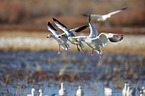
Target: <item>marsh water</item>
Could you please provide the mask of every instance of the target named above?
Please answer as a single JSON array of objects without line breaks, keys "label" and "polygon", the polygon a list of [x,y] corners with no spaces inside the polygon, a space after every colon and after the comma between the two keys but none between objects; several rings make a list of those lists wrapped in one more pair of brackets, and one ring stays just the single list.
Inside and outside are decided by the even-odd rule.
[{"label": "marsh water", "polygon": [[[11,96],[15,95],[20,96],[24,96],[29,93],[31,93],[31,88],[35,88],[37,90],[42,89],[43,90],[43,94],[54,94],[52,93],[58,94],[58,91],[60,87],[60,83],[64,81],[64,86],[67,91],[68,96],[74,96],[75,93],[78,87],[78,85],[81,85],[84,91],[84,96],[104,96],[104,88],[105,86],[109,86],[113,91],[113,96],[122,96],[122,90],[124,86],[124,81],[128,81],[131,87],[134,88],[138,89],[145,85],[145,57],[141,55],[118,54],[103,54],[102,58],[100,60],[98,55],[91,56],[90,53],[81,53],[61,52],[61,54],[57,54],[57,52],[45,51],[36,52],[28,51],[15,51],[17,52],[11,51],[5,52],[1,51],[0,54],[0,94],[3,95],[8,94]],[[37,91],[34,93],[38,96],[38,92]]]}]

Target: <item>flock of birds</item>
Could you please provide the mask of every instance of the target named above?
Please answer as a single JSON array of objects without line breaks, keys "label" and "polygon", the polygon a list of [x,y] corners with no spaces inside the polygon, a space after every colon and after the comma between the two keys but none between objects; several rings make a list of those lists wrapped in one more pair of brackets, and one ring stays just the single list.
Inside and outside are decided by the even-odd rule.
[{"label": "flock of birds", "polygon": [[[88,16],[89,18],[89,24],[86,25],[72,29],[69,29],[59,21],[57,19],[53,18],[53,20],[56,26],[63,31],[65,32],[61,34],[58,33],[58,32],[52,25],[49,21],[48,24],[48,29],[53,35],[50,34],[46,37],[49,38],[54,38],[57,42],[59,47],[58,50],[58,54],[60,54],[60,47],[65,50],[69,50],[70,46],[68,42],[68,41],[73,44],[76,45],[79,52],[82,50],[83,51],[84,46],[83,42],[84,43],[89,46],[92,49],[91,52],[92,57],[93,56],[95,51],[100,57],[101,58],[103,52],[102,51],[100,48],[100,47],[104,47],[108,41],[109,39],[112,42],[117,42],[122,40],[123,39],[123,35],[108,33],[102,33],[98,34],[98,32],[96,28],[92,25],[91,21],[91,17],[96,17],[97,19],[97,21],[103,21],[103,22],[105,21],[113,15],[117,13],[121,12],[127,9],[128,8],[122,8],[122,9],[115,11],[109,13],[105,15],[100,15],[92,14],[88,15],[84,14],[84,16]],[[89,36],[75,36],[74,34],[79,32],[83,30],[89,26],[87,25],[89,25],[90,31],[90,32]]]},{"label": "flock of birds", "polygon": [[145,96],[145,87],[144,86],[140,89],[139,93],[138,91],[136,88],[132,89],[126,81],[123,89],[122,91],[122,95],[125,96]]},{"label": "flock of birds", "polygon": [[[138,94],[136,89],[131,89],[128,83],[126,81],[124,87],[122,91],[122,96],[145,96],[145,87],[143,86],[139,93],[140,94]],[[67,92],[63,85],[63,83],[61,83],[60,90],[59,88],[58,95],[54,94],[56,93],[49,95],[43,95],[43,93],[42,89],[40,89],[38,90],[39,94],[39,96],[67,96]],[[104,90],[104,95],[107,96],[112,96],[113,92],[111,88],[105,87]],[[84,90],[83,92],[82,88],[80,84],[78,87],[78,89],[75,94],[74,96],[84,96]],[[34,91],[36,91],[33,87],[31,90],[31,94],[27,94],[27,96],[34,96]]]},{"label": "flock of birds", "polygon": [[[59,95],[54,94],[56,93],[49,95],[44,95],[45,96],[66,96],[67,94],[66,89],[64,87],[63,83],[61,83],[60,88],[58,94]],[[78,89],[75,94],[75,96],[83,96],[84,94],[84,93],[81,86],[79,85]],[[27,96],[35,96],[34,93],[36,91],[33,87],[31,90],[31,94],[27,94]],[[38,92],[39,92],[39,96],[43,96],[43,91],[41,90],[43,89],[39,89]]]},{"label": "flock of birds", "polygon": [[[88,16],[89,18],[89,24],[87,25],[86,25],[72,29],[69,29],[59,21],[57,19],[53,18],[53,20],[56,26],[63,31],[65,32],[61,34],[58,33],[58,32],[52,25],[49,21],[48,24],[48,29],[53,35],[50,34],[46,37],[48,38],[52,38],[56,40],[58,44],[59,48],[58,49],[58,54],[60,54],[60,47],[65,50],[69,50],[70,49],[70,45],[69,45],[68,41],[73,44],[76,45],[78,51],[80,52],[81,50],[83,51],[84,46],[83,42],[91,48],[91,55],[93,56],[95,51],[101,58],[101,57],[103,53],[100,47],[104,47],[108,41],[108,40],[112,42],[118,42],[122,40],[123,39],[123,35],[108,33],[102,33],[98,34],[98,32],[96,28],[92,25],[91,21],[91,17],[96,17],[97,19],[97,21],[105,21],[113,15],[117,13],[121,12],[127,9],[128,8],[122,8],[122,9],[115,11],[109,13],[105,15],[100,15],[92,14],[88,15],[84,14],[84,16]],[[122,91],[122,95],[125,96],[136,96],[136,89],[131,89],[128,83],[125,83],[124,87]],[[90,30],[90,32],[89,36],[76,36],[73,34],[75,34],[83,30],[89,26]],[[67,94],[67,93],[63,85],[63,83],[61,83],[61,86],[58,93],[59,96],[66,96]],[[107,96],[112,96],[112,89],[110,88],[105,87],[104,90],[104,95]],[[84,94],[84,93],[81,86],[79,86],[77,92],[76,90],[75,96],[83,96]],[[145,89],[143,86],[140,92],[139,91],[140,96],[145,96]],[[34,93],[35,89],[33,88],[32,87],[31,94],[26,95],[28,96],[34,96]],[[39,89],[38,92],[39,92],[39,96],[43,96],[43,91],[41,90],[43,89]],[[50,95],[44,95],[45,96],[57,96],[56,94],[52,94]]]}]

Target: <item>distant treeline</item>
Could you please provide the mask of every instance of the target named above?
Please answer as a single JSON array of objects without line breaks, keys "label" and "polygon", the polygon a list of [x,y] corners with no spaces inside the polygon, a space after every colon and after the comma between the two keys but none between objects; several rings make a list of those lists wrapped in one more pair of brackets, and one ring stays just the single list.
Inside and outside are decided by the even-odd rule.
[{"label": "distant treeline", "polygon": [[89,13],[98,14],[105,14],[112,11],[120,9],[126,7],[128,7],[128,9],[123,12],[117,14],[113,16],[109,20],[110,24],[113,26],[145,26],[145,17],[144,19],[145,13],[145,1],[143,0],[132,0],[114,1],[110,0],[106,1],[98,1],[98,2],[94,0],[70,0],[1,0],[0,3],[0,24],[4,24],[13,23],[13,24],[18,23],[33,23],[29,21],[32,21],[36,19],[34,18],[40,18],[53,16],[70,17],[76,17],[77,20],[77,16],[83,14],[91,14]]},{"label": "distant treeline", "polygon": [[18,2],[9,2],[5,1],[7,2],[0,2],[0,21],[1,25],[3,23],[16,23],[25,22],[29,21],[29,20],[31,17],[31,12],[22,4]]}]

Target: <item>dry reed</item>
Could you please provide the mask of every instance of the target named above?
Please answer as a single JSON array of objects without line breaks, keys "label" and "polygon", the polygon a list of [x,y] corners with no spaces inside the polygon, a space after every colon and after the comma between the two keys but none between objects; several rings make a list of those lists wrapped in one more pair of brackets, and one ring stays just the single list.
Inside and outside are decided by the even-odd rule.
[{"label": "dry reed", "polygon": [[[58,50],[58,46],[56,41],[52,39],[47,39],[46,37],[48,33],[46,32],[40,32],[42,33],[34,32],[30,32],[32,33],[26,32],[1,32],[0,35],[0,50],[3,51],[17,51],[22,50],[39,51],[56,51]],[[145,55],[145,45],[144,41],[145,41],[144,35],[125,35],[123,40],[117,43],[108,42],[108,44],[103,48],[102,49],[104,53],[118,53],[133,54],[141,54]],[[71,47],[69,52],[78,52],[76,46],[71,44],[70,45]],[[90,53],[90,48],[85,44],[84,44],[85,46],[84,51]],[[118,62],[120,62],[120,58],[118,58]],[[62,49],[61,49],[61,51],[66,51]],[[88,62],[87,60],[84,62]],[[109,62],[108,60],[107,62]]]}]

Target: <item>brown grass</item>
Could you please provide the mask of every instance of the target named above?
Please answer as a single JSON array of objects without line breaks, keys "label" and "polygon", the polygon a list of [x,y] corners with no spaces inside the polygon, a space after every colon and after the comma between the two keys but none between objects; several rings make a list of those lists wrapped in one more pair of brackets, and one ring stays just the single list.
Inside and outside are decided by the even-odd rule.
[{"label": "brown grass", "polygon": [[144,19],[145,13],[145,8],[143,7],[141,8],[129,8],[125,11],[112,16],[113,17],[109,20],[112,25],[117,26],[145,26],[145,17]]},{"label": "brown grass", "polygon": [[31,15],[29,10],[22,4],[19,2],[15,2],[11,1],[13,2],[3,1],[5,2],[0,2],[0,23],[19,23],[23,21],[23,23],[26,19],[26,21],[29,20],[30,20]]},{"label": "brown grass", "polygon": [[[113,26],[145,26],[145,22],[144,24],[145,18],[144,19],[145,9],[145,4],[144,6],[145,1],[143,0],[132,0],[114,1],[108,0],[110,1],[98,1],[100,2],[85,0],[86,1],[78,0],[74,0],[70,1],[66,0],[60,1],[62,0],[55,0],[51,1],[47,0],[31,0],[33,1],[28,0],[22,1],[24,0],[15,0],[13,1],[1,1],[0,4],[0,19],[1,23],[6,23],[4,24],[11,23],[18,23],[22,21],[25,21],[26,24],[30,23],[32,25],[42,25],[44,26],[51,19],[44,19],[47,17],[58,17],[62,18],[62,22],[63,22],[69,26],[70,28],[74,26],[81,25],[88,21],[88,20],[82,17],[80,17],[82,13],[85,14],[91,14],[89,13],[98,14],[106,14],[112,11],[117,10],[121,8],[127,7],[129,8],[125,11],[120,13],[113,16],[109,21]],[[67,17],[71,17],[67,19],[65,19]],[[33,18],[29,18],[32,16],[33,16]]]},{"label": "brown grass", "polygon": [[[47,51],[45,50],[57,51],[58,49],[58,45],[57,45],[55,40],[51,39],[47,39],[46,36],[50,33],[44,32],[39,33],[37,32],[31,32],[33,33],[25,32],[1,32],[0,35],[0,39],[3,38],[5,38],[7,41],[7,37],[10,41],[8,41],[12,43],[8,46],[2,45],[0,45],[0,50],[3,51],[14,51],[23,50],[40,51]],[[141,35],[125,35],[123,40],[117,43],[118,44],[114,43],[108,42],[108,44],[103,48],[102,49],[104,53],[118,53],[135,54],[141,54],[145,55],[145,50],[144,35],[140,36]],[[19,42],[15,41],[11,42],[13,39],[14,39],[19,37],[23,39],[21,40],[29,40],[30,38],[31,43],[29,43],[22,41],[20,45],[19,46]],[[71,44],[70,45],[71,47],[69,52],[78,52],[76,46]],[[84,44],[85,46],[84,51],[88,52],[90,55],[91,49]],[[64,51],[62,48],[61,51]],[[37,42],[37,43],[34,42],[38,41]],[[8,44],[6,42],[4,43]],[[50,45],[51,43],[51,47]]]}]

